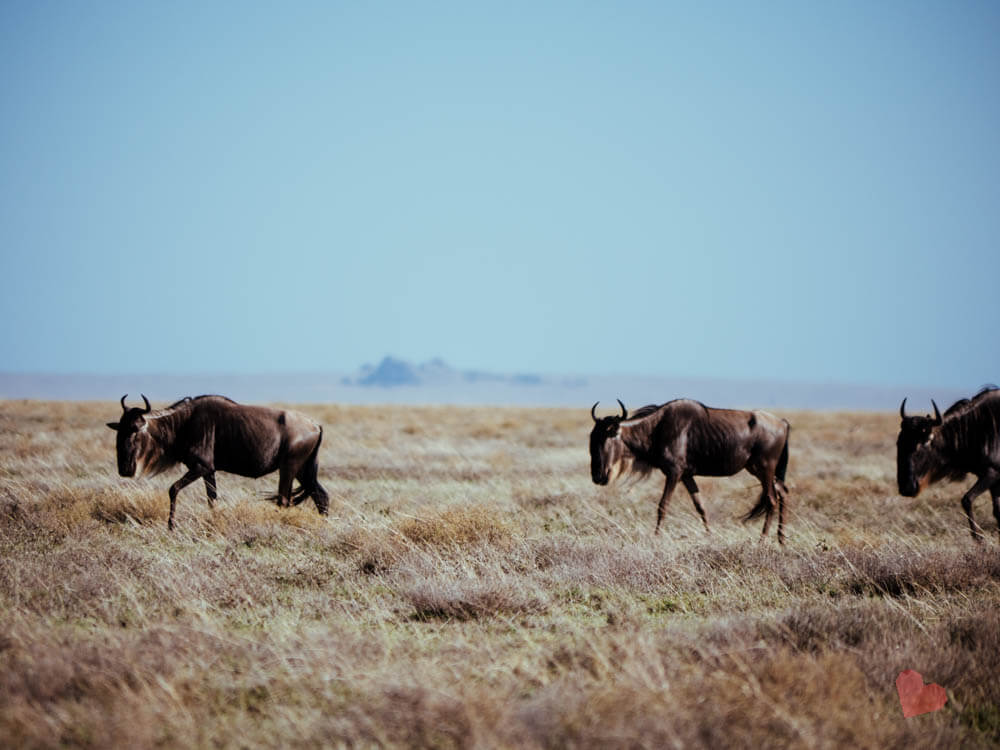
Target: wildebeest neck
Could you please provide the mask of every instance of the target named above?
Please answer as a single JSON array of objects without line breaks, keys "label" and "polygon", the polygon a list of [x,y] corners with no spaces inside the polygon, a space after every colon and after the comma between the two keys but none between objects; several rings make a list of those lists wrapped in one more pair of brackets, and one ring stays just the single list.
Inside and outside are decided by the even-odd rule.
[{"label": "wildebeest neck", "polygon": [[963,399],[949,407],[938,430],[940,436],[939,441],[942,447],[950,452],[960,452],[966,450],[970,445],[981,446],[991,453],[1000,451],[1000,389],[991,388],[983,391],[970,399]]},{"label": "wildebeest neck", "polygon": [[171,468],[181,461],[174,450],[178,435],[189,418],[192,410],[192,399],[185,399],[165,408],[153,411],[145,417],[146,423],[145,430],[146,434],[139,460],[143,474],[152,476]]},{"label": "wildebeest neck", "polygon": [[649,449],[652,444],[651,435],[656,424],[654,420],[649,419],[648,416],[630,419],[621,423],[620,428],[620,438],[629,454],[644,461],[648,456]]}]

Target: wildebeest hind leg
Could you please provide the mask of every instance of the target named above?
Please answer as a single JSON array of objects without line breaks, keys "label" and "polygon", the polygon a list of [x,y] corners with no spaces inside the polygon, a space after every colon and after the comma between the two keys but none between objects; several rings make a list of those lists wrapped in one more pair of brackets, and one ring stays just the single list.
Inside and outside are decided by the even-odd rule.
[{"label": "wildebeest hind leg", "polygon": [[291,504],[293,475],[286,464],[279,469],[279,480],[277,504],[281,507],[290,507]]},{"label": "wildebeest hind leg", "polygon": [[299,471],[297,477],[301,486],[299,491],[301,495],[294,500],[296,505],[304,501],[306,497],[311,496],[316,504],[317,511],[322,515],[328,515],[329,497],[326,491],[318,482],[318,460],[314,452]]},{"label": "wildebeest hind leg", "polygon": [[783,545],[785,541],[784,532],[785,501],[787,494],[787,489],[782,481],[776,479],[774,484],[778,505],[778,538],[779,544]]},{"label": "wildebeest hind leg", "polygon": [[329,511],[329,498],[328,494],[322,486],[317,482],[314,483],[313,489],[311,494],[317,507],[317,511],[322,515],[328,515]]},{"label": "wildebeest hind leg", "polygon": [[[761,478],[762,490],[761,503],[766,503],[766,513],[761,536],[762,542],[768,533],[776,505],[776,493],[774,471],[765,469]],[[779,513],[779,543],[782,543],[783,532],[781,530],[782,521]]]},{"label": "wildebeest hind leg", "polygon": [[214,508],[214,502],[217,497],[216,477],[214,471],[204,477],[203,479],[205,486],[209,508]]},{"label": "wildebeest hind leg", "polygon": [[991,474],[987,474],[978,478],[976,483],[966,492],[961,501],[962,506],[967,516],[972,536],[977,543],[983,541],[983,530],[974,519],[973,510],[973,502],[975,498],[988,488],[996,481],[997,477]]},{"label": "wildebeest hind leg", "polygon": [[765,518],[761,534],[761,541],[764,541],[768,533],[774,511],[774,505],[767,493],[762,493],[761,502],[765,502],[766,504]]},{"label": "wildebeest hind leg", "polygon": [[693,476],[684,476],[682,480],[691,498],[697,512],[700,516],[705,527],[706,532],[710,532],[709,527],[704,509],[699,500],[699,490]]}]

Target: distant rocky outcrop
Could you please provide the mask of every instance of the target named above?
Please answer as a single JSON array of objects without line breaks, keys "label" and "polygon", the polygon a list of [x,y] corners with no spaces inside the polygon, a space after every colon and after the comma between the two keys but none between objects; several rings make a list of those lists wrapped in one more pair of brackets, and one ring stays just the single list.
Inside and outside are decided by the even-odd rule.
[{"label": "distant rocky outcrop", "polygon": [[474,383],[507,384],[521,386],[541,385],[546,381],[540,375],[526,373],[504,374],[475,370],[461,371],[451,367],[439,357],[420,364],[415,364],[387,355],[376,365],[364,364],[356,376],[343,378],[341,382],[345,385],[386,387],[429,385],[440,386],[461,383]]},{"label": "distant rocky outcrop", "polygon": [[413,366],[404,361],[387,356],[376,366],[366,365],[362,367],[362,373],[354,382],[359,385],[391,387],[403,385],[417,385],[421,383],[421,379],[418,375]]}]

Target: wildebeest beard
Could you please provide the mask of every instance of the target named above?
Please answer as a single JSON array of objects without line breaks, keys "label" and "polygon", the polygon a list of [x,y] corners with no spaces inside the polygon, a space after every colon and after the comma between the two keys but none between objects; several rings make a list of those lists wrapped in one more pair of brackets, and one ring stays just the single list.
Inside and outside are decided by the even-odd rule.
[{"label": "wildebeest beard", "polygon": [[170,439],[167,434],[172,432],[168,414],[163,416],[147,418],[147,430],[138,433],[139,448],[136,452],[136,471],[135,476],[155,476],[178,465],[179,461],[166,450],[164,445],[170,445]]}]

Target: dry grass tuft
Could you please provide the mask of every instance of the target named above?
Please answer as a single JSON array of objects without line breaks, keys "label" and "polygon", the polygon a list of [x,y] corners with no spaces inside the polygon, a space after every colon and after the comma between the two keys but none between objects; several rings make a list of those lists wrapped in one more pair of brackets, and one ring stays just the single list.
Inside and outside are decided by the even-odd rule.
[{"label": "dry grass tuft", "polygon": [[[446,750],[470,747],[475,743],[477,717],[466,701],[460,697],[418,685],[387,685],[365,698],[365,711],[353,711],[361,744],[378,747],[439,748]],[[343,735],[338,733],[330,737],[338,739]]]},{"label": "dry grass tuft", "polygon": [[[169,499],[162,493],[145,490],[126,492],[119,490],[108,492],[95,493],[92,497],[81,499],[76,502],[89,507],[91,517],[102,522],[116,524],[159,524],[165,527],[169,513]],[[78,510],[79,506],[75,504],[70,506],[70,515],[73,516],[73,509]]]},{"label": "dry grass tuft", "polygon": [[229,537],[262,536],[273,527],[290,530],[309,531],[316,531],[328,528],[328,520],[304,505],[287,508],[281,508],[274,503],[257,500],[246,500],[231,504],[217,504],[215,508],[207,512],[205,523],[208,528],[217,533]]},{"label": "dry grass tuft", "polygon": [[496,510],[481,506],[449,508],[436,514],[421,518],[408,519],[398,524],[398,531],[403,537],[417,545],[439,547],[454,547],[481,544],[488,544],[499,548],[509,547],[513,540],[513,534],[509,525]]},{"label": "dry grass tuft", "polygon": [[544,611],[545,605],[541,600],[521,590],[513,582],[469,580],[443,582],[435,581],[418,583],[402,594],[414,609],[414,618],[420,620],[436,618],[461,621],[493,617],[531,614]]},{"label": "dry grass tuft", "polygon": [[847,580],[847,585],[852,594],[869,593],[894,597],[930,592],[961,591],[980,587],[992,582],[1000,582],[1000,550],[995,548],[980,550],[950,550],[916,551],[908,549],[885,549],[878,551],[845,550],[844,556],[852,571]]}]

